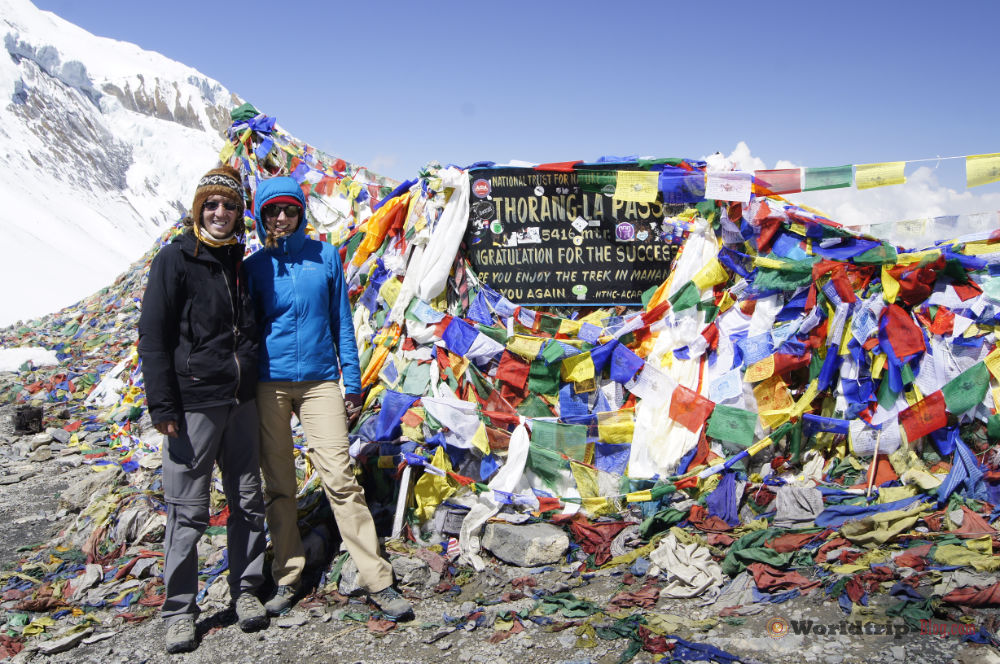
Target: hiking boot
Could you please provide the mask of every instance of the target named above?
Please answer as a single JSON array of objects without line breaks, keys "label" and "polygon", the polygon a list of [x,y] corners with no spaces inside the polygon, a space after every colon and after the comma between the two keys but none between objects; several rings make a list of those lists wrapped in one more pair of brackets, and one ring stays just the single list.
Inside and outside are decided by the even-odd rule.
[{"label": "hiking boot", "polygon": [[261,629],[267,626],[269,621],[267,613],[264,607],[256,596],[249,592],[242,592],[236,600],[235,607],[239,627],[245,632],[249,632]]},{"label": "hiking boot", "polygon": [[172,654],[193,651],[197,646],[195,621],[193,616],[181,616],[168,625],[165,638],[166,652]]},{"label": "hiking boot", "polygon": [[392,586],[389,586],[378,592],[370,593],[369,597],[386,616],[396,621],[403,620],[410,620],[414,617],[412,605]]},{"label": "hiking boot", "polygon": [[279,585],[274,596],[264,604],[267,614],[274,616],[280,615],[290,609],[297,590],[296,586],[284,585]]}]

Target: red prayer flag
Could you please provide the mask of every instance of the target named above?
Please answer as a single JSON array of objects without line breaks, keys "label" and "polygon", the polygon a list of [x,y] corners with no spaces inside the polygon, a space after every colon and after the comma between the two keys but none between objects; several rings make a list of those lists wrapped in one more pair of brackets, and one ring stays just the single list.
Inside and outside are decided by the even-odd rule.
[{"label": "red prayer flag", "polygon": [[899,423],[904,429],[908,443],[912,442],[923,436],[927,435],[947,425],[947,416],[945,408],[945,400],[942,392],[938,390],[900,413],[899,418]]},{"label": "red prayer flag", "polygon": [[701,428],[714,409],[715,403],[701,395],[679,384],[673,392],[669,410],[669,417],[691,431],[696,432]]},{"label": "red prayer flag", "polygon": [[541,164],[534,167],[535,170],[540,171],[569,172],[573,172],[575,165],[583,163],[582,160],[574,160],[576,161],[556,162]]},{"label": "red prayer flag", "polygon": [[754,183],[762,195],[802,192],[801,179],[801,168],[789,169],[757,170],[753,175]]},{"label": "red prayer flag", "polygon": [[908,312],[897,304],[890,304],[883,311],[882,317],[888,317],[888,323],[886,327],[889,341],[896,355],[900,360],[904,360],[908,357],[926,350],[922,332]]}]

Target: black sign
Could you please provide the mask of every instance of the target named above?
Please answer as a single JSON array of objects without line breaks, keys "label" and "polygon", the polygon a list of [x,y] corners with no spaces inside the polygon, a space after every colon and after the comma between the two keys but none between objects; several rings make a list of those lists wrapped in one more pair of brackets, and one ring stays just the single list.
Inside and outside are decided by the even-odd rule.
[{"label": "black sign", "polygon": [[[572,172],[545,172],[527,168],[495,168],[471,170],[470,217],[465,236],[468,260],[482,281],[518,304],[640,304],[642,292],[665,281],[682,240],[682,231],[670,218],[683,210],[685,206],[664,206],[660,201],[638,202],[614,198],[616,171],[605,165],[602,169],[576,170]],[[615,166],[618,171],[629,166]]]}]

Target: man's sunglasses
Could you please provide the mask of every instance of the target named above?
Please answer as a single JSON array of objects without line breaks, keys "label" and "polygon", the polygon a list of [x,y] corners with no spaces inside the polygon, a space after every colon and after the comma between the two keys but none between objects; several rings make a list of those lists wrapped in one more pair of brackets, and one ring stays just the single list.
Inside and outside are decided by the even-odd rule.
[{"label": "man's sunglasses", "polygon": [[206,201],[203,205],[203,209],[206,211],[215,211],[221,204],[226,211],[234,211],[238,209],[238,204],[228,201],[224,202],[214,201]]},{"label": "man's sunglasses", "polygon": [[299,206],[292,204],[283,205],[274,204],[270,205],[267,205],[262,208],[263,215],[267,217],[278,217],[283,211],[287,218],[294,218],[299,216],[301,209]]}]

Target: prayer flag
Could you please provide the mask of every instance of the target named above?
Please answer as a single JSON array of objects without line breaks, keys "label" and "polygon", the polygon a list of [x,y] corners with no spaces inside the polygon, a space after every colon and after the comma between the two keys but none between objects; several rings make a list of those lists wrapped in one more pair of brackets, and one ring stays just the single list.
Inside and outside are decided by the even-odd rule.
[{"label": "prayer flag", "polygon": [[753,443],[757,420],[757,414],[745,410],[723,405],[716,405],[709,419],[706,434],[710,437],[734,443],[746,447]]},{"label": "prayer flag", "polygon": [[945,397],[939,389],[900,413],[899,418],[899,423],[905,431],[907,440],[910,443],[947,425],[947,415],[945,409]]},{"label": "prayer flag", "polygon": [[655,171],[618,171],[615,190],[613,198],[621,200],[640,202],[652,202],[656,200],[658,193],[659,172]]},{"label": "prayer flag", "polygon": [[793,193],[802,191],[802,168],[788,169],[762,170],[754,171],[754,184],[759,188],[762,195]]},{"label": "prayer flag", "polygon": [[983,401],[989,386],[989,372],[984,362],[978,362],[943,386],[941,390],[944,397],[947,411],[953,414],[958,415],[974,408]]},{"label": "prayer flag", "polygon": [[857,190],[865,189],[889,185],[904,184],[906,180],[904,172],[906,162],[902,161],[864,164],[857,165],[855,179]]},{"label": "prayer flag", "polygon": [[706,174],[706,180],[705,197],[709,199],[742,202],[749,202],[752,188],[752,174],[745,172],[731,171],[729,172],[710,172]]},{"label": "prayer flag", "polygon": [[673,392],[669,408],[669,417],[691,431],[696,433],[704,424],[716,406],[712,401],[682,385],[678,385]]},{"label": "prayer flag", "polygon": [[976,155],[966,157],[967,187],[972,187],[979,186],[990,183],[1000,181],[1000,153]]},{"label": "prayer flag", "polygon": [[664,204],[680,204],[700,202],[705,199],[705,173],[699,170],[691,171],[684,168],[667,166],[659,174],[659,188],[662,193]]},{"label": "prayer flag", "polygon": [[803,175],[804,185],[802,190],[807,191],[849,187],[853,181],[852,176],[852,167],[849,165],[838,167],[806,168]]}]

